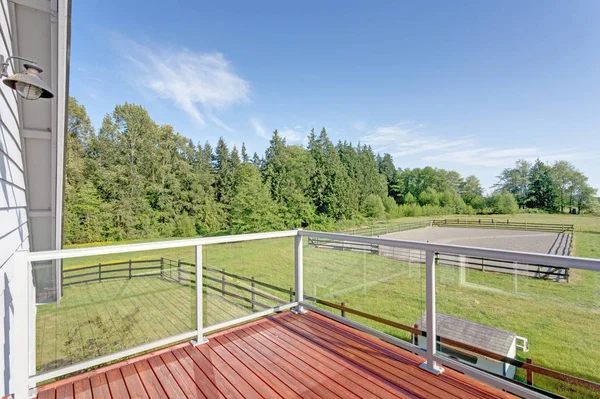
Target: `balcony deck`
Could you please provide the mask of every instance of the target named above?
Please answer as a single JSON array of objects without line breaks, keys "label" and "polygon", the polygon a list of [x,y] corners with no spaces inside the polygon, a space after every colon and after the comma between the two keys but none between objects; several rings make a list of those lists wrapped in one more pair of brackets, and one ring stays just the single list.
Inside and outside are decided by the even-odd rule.
[{"label": "balcony deck", "polygon": [[337,322],[312,312],[302,316],[286,312],[208,336],[210,342],[195,348],[187,342],[38,387],[38,399],[79,398],[218,398],[369,398],[513,398],[515,397],[450,369],[437,377],[419,368],[423,361],[420,357]]}]

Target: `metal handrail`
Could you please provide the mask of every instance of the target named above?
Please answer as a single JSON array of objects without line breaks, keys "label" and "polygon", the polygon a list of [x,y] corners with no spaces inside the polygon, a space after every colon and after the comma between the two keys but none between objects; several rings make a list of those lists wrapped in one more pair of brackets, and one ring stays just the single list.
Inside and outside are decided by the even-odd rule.
[{"label": "metal handrail", "polygon": [[347,242],[351,242],[369,244],[375,244],[399,248],[406,248],[458,255],[481,257],[510,261],[518,263],[541,264],[548,266],[561,267],[566,267],[587,270],[600,271],[600,259],[595,259],[566,256],[543,254],[527,252],[484,248],[432,243],[424,242],[373,237],[356,236],[344,234],[322,232],[303,230],[299,230],[300,236],[327,238]]},{"label": "metal handrail", "polygon": [[[16,253],[18,260],[28,267],[16,267],[15,276],[15,285],[25,289],[25,295],[15,295],[15,325],[28,334],[29,340],[23,340],[15,354],[18,361],[15,368],[17,373],[23,372],[27,377],[16,382],[19,387],[19,392],[23,392],[23,385],[31,387],[45,379],[58,377],[85,368],[90,367],[137,353],[141,350],[148,350],[173,343],[175,338],[182,339],[195,338],[194,343],[199,344],[206,342],[204,334],[241,323],[279,311],[292,308],[297,313],[304,313],[303,273],[303,237],[317,237],[348,242],[382,245],[392,247],[417,249],[425,252],[426,280],[426,309],[427,351],[422,352],[426,358],[421,368],[438,375],[442,370],[436,362],[443,362],[436,353],[436,308],[435,255],[439,253],[483,257],[521,263],[532,263],[558,267],[568,267],[578,269],[600,271],[600,260],[572,257],[430,243],[382,238],[357,236],[345,234],[298,230],[287,231],[189,239],[183,240],[73,249],[54,251],[33,252],[21,251]],[[295,281],[295,297],[293,302],[283,304],[246,316],[208,327],[203,325],[203,305],[202,290],[196,289],[197,325],[195,331],[188,332],[175,337],[168,337],[136,348],[132,348],[49,372],[35,375],[35,320],[31,320],[32,293],[31,262],[140,251],[175,248],[190,246],[195,246],[195,270],[196,278],[201,279],[203,274],[202,259],[202,245],[227,243],[276,238],[294,237]],[[535,392],[527,392],[516,384],[499,379],[487,378],[492,385],[524,397],[532,398],[540,396]],[[479,375],[475,368],[467,368],[472,375]],[[387,334],[379,333],[381,337]]]}]

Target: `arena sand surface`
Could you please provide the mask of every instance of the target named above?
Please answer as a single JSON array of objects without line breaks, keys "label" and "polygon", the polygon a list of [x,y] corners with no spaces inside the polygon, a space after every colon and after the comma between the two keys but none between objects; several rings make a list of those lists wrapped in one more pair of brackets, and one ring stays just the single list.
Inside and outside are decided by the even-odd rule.
[{"label": "arena sand surface", "polygon": [[470,228],[434,227],[424,228],[388,234],[380,236],[387,238],[457,245],[528,252],[562,255],[568,256],[572,235],[559,233],[535,231],[492,229]]}]

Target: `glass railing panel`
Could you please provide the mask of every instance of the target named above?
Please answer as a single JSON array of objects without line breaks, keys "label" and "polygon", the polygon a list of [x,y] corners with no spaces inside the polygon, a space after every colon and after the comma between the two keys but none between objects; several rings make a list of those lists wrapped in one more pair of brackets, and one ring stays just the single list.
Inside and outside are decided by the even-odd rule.
[{"label": "glass railing panel", "polygon": [[[358,243],[351,240],[344,241],[315,237],[304,237],[304,298],[325,309],[409,342],[416,342],[417,337],[404,327],[412,328],[425,312],[425,252],[410,248],[397,248],[373,244]],[[382,322],[334,307],[327,304],[340,305],[384,320]],[[385,320],[398,323],[400,327],[386,324]]]},{"label": "glass railing panel", "polygon": [[203,269],[204,289],[203,293],[204,319],[204,326],[209,327],[281,305],[290,303],[293,298],[294,290],[294,237],[266,239],[232,243],[205,245],[203,249]]},{"label": "glass railing panel", "polygon": [[[61,287],[51,286],[56,272],[56,262],[45,262],[46,266],[33,265],[38,302],[35,314],[36,370],[38,374],[54,370],[80,362],[195,330],[196,326],[195,285],[189,277],[189,264],[193,264],[195,255],[194,246],[176,249],[145,251],[67,259],[62,262]],[[39,274],[35,271],[39,269],[44,271]],[[55,300],[60,295],[60,301]]]},{"label": "glass railing panel", "polygon": [[[499,259],[462,256],[441,253],[437,255],[436,286],[438,322],[437,334],[443,338],[452,339],[474,347],[470,350],[443,343],[437,346],[440,353],[486,371],[500,375],[554,393],[573,398],[600,398],[600,391],[589,389],[578,384],[553,378],[543,372],[528,372],[525,368],[502,361],[501,357],[512,358],[600,384],[600,274],[597,272],[506,261]],[[478,348],[495,353],[492,357],[479,353]]]}]

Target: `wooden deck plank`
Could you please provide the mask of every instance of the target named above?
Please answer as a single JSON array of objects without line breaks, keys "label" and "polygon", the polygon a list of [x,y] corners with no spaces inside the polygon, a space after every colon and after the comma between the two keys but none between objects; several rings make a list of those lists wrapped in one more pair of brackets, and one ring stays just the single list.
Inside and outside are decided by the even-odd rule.
[{"label": "wooden deck plank", "polygon": [[183,391],[160,357],[161,356],[157,356],[148,359],[149,364],[160,383],[163,389],[166,393],[168,398],[175,397],[186,397]]},{"label": "wooden deck plank", "polygon": [[298,319],[286,317],[286,327],[298,334],[305,337],[330,351],[342,355],[380,375],[397,385],[403,386],[413,394],[425,398],[439,398],[439,399],[464,397],[461,392],[455,395],[452,391],[438,388],[435,384],[431,385],[430,377],[436,378],[425,371],[418,369],[418,365],[410,364],[405,368],[403,363],[399,361],[394,364],[388,364],[387,357],[377,353],[373,356],[370,352],[374,352],[368,347],[344,337],[333,337],[327,334],[328,332],[317,325],[311,324],[304,319]]},{"label": "wooden deck plank", "polygon": [[281,346],[276,342],[270,339],[259,331],[260,325],[253,326],[253,331],[257,333],[253,337],[258,341],[265,345],[279,356],[283,358],[294,358],[295,363],[300,363],[305,371],[310,377],[322,379],[329,386],[340,396],[346,398],[361,398],[360,393],[354,391],[355,386],[351,387],[346,386],[348,380],[342,375],[335,372],[320,362],[316,362],[311,359],[307,359],[300,353],[287,346]]},{"label": "wooden deck plank", "polygon": [[128,398],[129,394],[124,380],[120,369],[113,369],[106,372],[106,376],[111,394],[113,398]]},{"label": "wooden deck plank", "polygon": [[56,389],[56,399],[73,399],[74,397],[74,389],[72,384],[66,384],[61,386]]},{"label": "wooden deck plank", "polygon": [[302,351],[315,360],[319,361],[371,392],[376,393],[378,397],[385,398],[417,398],[417,396],[411,394],[402,388],[392,383],[364,368],[358,364],[351,362],[344,358],[326,351],[319,346],[308,340],[304,340],[286,330],[281,328],[278,324],[268,320],[269,330],[264,330],[265,333],[271,334],[279,340],[286,342],[300,352]]},{"label": "wooden deck plank", "polygon": [[239,397],[239,393],[235,389],[233,390],[235,394],[225,395],[219,391],[215,385],[194,362],[183,349],[180,348],[172,352],[177,360],[186,372],[193,380],[207,398],[227,398],[231,397],[235,398]]},{"label": "wooden deck plank", "polygon": [[275,374],[262,364],[244,352],[228,339],[226,335],[214,338],[223,348],[227,350],[241,362],[253,370],[261,379],[282,396],[285,398],[303,398],[298,391],[294,391],[291,387],[279,379],[276,374]]},{"label": "wooden deck plank", "polygon": [[86,379],[81,379],[73,382],[74,391],[75,399],[93,399],[92,391],[91,386],[89,379],[85,378]]},{"label": "wooden deck plank", "polygon": [[90,379],[90,383],[92,388],[93,398],[111,398],[110,392],[105,374],[103,372],[98,374],[92,375]]},{"label": "wooden deck plank", "polygon": [[206,398],[206,397],[178,361],[170,351],[161,355],[160,356],[162,360],[170,372],[181,389],[187,397],[200,398]]},{"label": "wooden deck plank", "polygon": [[389,399],[443,398],[480,399],[488,398],[507,399],[513,396],[450,369],[437,377],[418,368],[423,361],[421,357],[313,312],[303,315],[297,315],[287,312],[229,329],[209,336],[209,343],[195,347],[186,343],[155,351],[38,387],[38,398],[46,399],[73,398],[78,399],[151,398],[188,397],[195,398],[278,399],[320,398],[343,399],[378,398]]},{"label": "wooden deck plank", "polygon": [[[342,325],[330,325],[314,315],[310,317],[286,319],[295,321],[285,324],[286,327],[297,326],[299,331],[306,329],[312,331],[316,339],[323,339],[338,348],[331,350],[343,351],[352,356],[357,356],[360,362],[364,362],[363,366],[369,364],[387,371],[400,378],[410,382],[415,390],[422,389],[419,385],[429,392],[440,397],[474,397],[487,396],[487,392],[483,392],[472,385],[465,385],[447,375],[450,374],[462,375],[450,370],[440,376],[435,376],[418,368],[423,359],[406,351],[402,351],[395,347],[393,351],[387,351],[371,338],[365,334],[366,339],[358,334],[358,331]],[[378,356],[371,357],[365,354],[373,351],[373,349],[377,350]]]},{"label": "wooden deck plank", "polygon": [[[217,340],[212,340],[209,343],[210,348],[238,373],[244,379],[253,387],[257,390],[260,395],[266,398],[280,398],[297,397],[297,395],[282,383],[274,387],[271,383],[275,379],[269,374],[261,373],[261,366],[253,362],[249,359],[248,363],[240,361],[236,356],[225,347]],[[292,396],[285,396],[281,390],[285,390],[287,395]]]},{"label": "wooden deck plank", "polygon": [[[398,397],[380,389],[373,389],[373,384],[366,383],[366,386],[371,387],[372,391],[357,382],[358,378],[348,378],[349,371],[345,368],[334,362],[328,362],[326,358],[320,356],[316,358],[308,355],[313,350],[305,345],[296,346],[289,342],[280,338],[274,328],[262,325],[258,325],[253,328],[277,345],[292,352],[297,358],[302,360],[309,364],[319,364],[323,367],[320,371],[337,382],[344,387],[360,397],[370,397],[393,398],[397,399]],[[403,399],[409,398],[409,395],[404,395]],[[284,343],[284,345],[279,344]]]},{"label": "wooden deck plank", "polygon": [[247,383],[238,373],[206,345],[200,345],[191,349],[191,350],[201,354],[212,366],[219,370],[224,377],[234,386],[238,389],[246,399],[258,399],[262,396],[257,392],[256,388]]},{"label": "wooden deck plank", "polygon": [[309,388],[319,396],[325,398],[340,398],[344,397],[344,391],[340,392],[332,387],[332,381],[324,376],[318,376],[314,377],[309,374],[310,372],[306,366],[302,363],[293,361],[290,357],[286,358],[281,357],[265,345],[254,338],[257,333],[248,333],[245,329],[235,330],[235,334],[243,340],[247,347],[257,351],[271,360],[287,372],[297,378],[301,383]]},{"label": "wooden deck plank", "polygon": [[[147,361],[145,360],[133,364],[143,384],[147,394],[151,398],[164,398],[166,394]],[[98,399],[99,398],[94,395],[94,399]]]},{"label": "wooden deck plank", "polygon": [[245,398],[242,395],[231,382],[198,351],[192,347],[184,347],[183,349],[186,353],[202,371],[205,376],[214,384],[221,393],[228,397]]},{"label": "wooden deck plank", "polygon": [[311,399],[321,398],[307,386],[295,378],[294,374],[288,372],[273,361],[245,343],[240,337],[232,333],[224,335],[222,336],[227,339],[245,353],[261,364],[278,378],[285,383],[304,398]]},{"label": "wooden deck plank", "polygon": [[[379,340],[374,340],[372,336],[339,323],[330,323],[330,319],[312,312],[311,317],[331,329],[337,334],[342,329],[344,335],[349,335],[368,340],[373,347],[386,353],[393,353],[392,357],[399,357],[412,359],[415,363],[420,363],[425,360],[420,357],[412,353],[403,350],[389,343]],[[477,393],[482,390],[495,397],[507,398],[515,398],[513,396],[474,379],[452,369],[448,369],[438,378],[441,380],[459,387],[469,392]]]},{"label": "wooden deck plank", "polygon": [[56,395],[56,391],[54,388],[50,388],[52,389],[45,390],[39,393],[38,392],[37,398],[40,399],[55,399]]},{"label": "wooden deck plank", "polygon": [[130,397],[143,399],[148,398],[142,382],[134,366],[130,364],[126,364],[121,367],[121,372],[128,391],[130,396]]},{"label": "wooden deck plank", "polygon": [[[368,342],[369,346],[387,355],[392,359],[401,360],[410,359],[415,364],[420,364],[425,360],[417,355],[401,349],[383,341],[377,340],[367,334],[344,325],[340,323],[331,323],[329,319],[313,312],[310,317],[305,320],[312,321],[320,323],[320,325],[329,329],[336,335],[349,336],[353,337],[361,342]],[[478,395],[483,391],[486,395],[490,394],[495,397],[501,397],[506,399],[514,397],[505,392],[496,389],[479,381],[473,379],[451,369],[447,369],[444,373],[436,378],[432,375],[427,373],[428,381],[442,386],[442,383],[448,383],[452,386],[459,388],[459,391],[469,392]],[[417,371],[423,371],[419,369],[412,372]]]}]

